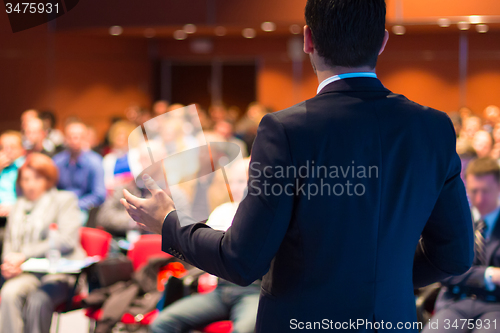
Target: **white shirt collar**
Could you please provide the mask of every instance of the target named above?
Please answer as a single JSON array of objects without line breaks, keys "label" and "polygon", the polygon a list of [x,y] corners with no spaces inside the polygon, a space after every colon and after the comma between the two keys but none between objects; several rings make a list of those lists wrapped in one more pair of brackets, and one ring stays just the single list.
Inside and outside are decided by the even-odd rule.
[{"label": "white shirt collar", "polygon": [[317,92],[318,95],[322,89],[327,85],[335,81],[337,81],[341,79],[359,77],[368,77],[377,78],[377,77],[376,73],[368,72],[358,72],[354,73],[348,73],[336,75],[329,77],[321,82],[318,87]]}]

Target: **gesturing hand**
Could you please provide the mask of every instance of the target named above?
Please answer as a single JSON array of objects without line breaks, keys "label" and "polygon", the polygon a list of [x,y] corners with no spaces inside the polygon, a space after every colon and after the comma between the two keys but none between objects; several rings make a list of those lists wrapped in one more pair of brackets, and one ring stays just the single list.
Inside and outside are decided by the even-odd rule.
[{"label": "gesturing hand", "polygon": [[147,199],[140,198],[133,195],[128,191],[124,189],[123,191],[124,197],[120,201],[125,207],[131,218],[138,223],[141,227],[154,233],[161,234],[165,216],[170,212],[175,209],[173,201],[154,181],[149,175],[144,174],[143,179],[147,189],[151,192],[152,196]]}]

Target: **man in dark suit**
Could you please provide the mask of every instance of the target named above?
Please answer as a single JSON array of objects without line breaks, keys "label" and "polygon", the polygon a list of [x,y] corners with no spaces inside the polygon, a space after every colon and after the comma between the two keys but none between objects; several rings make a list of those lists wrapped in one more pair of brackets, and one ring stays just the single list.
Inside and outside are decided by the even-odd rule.
[{"label": "man in dark suit", "polygon": [[256,327],[257,332],[282,332],[300,329],[348,329],[359,332],[373,332],[385,329],[404,329],[408,332],[418,332],[414,289],[448,277],[465,273],[472,265],[474,245],[472,223],[463,183],[460,177],[461,164],[455,149],[456,137],[452,123],[445,113],[419,105],[386,89],[376,77],[375,70],[378,55],[382,52],[388,39],[388,33],[385,29],[385,0],[308,0],[305,11],[304,50],[309,55],[320,84],[316,96],[287,109],[263,116],[252,151],[247,197],[240,204],[231,227],[226,232],[213,230],[201,222],[182,227],[172,203],[150,178],[145,181],[153,194],[150,200],[137,198],[125,192],[122,201],[133,219],[163,236],[163,250],[206,271],[237,284],[246,285],[263,276]]},{"label": "man in dark suit", "polygon": [[498,201],[500,194],[500,167],[494,159],[488,158],[481,158],[471,161],[466,170],[466,189],[472,204],[479,216],[475,220],[476,248],[473,266],[463,275],[451,277],[440,282],[443,286],[437,299],[435,307],[435,314],[431,320],[426,326],[423,332],[492,332],[500,330],[500,277],[500,227],[499,218],[500,209]]}]

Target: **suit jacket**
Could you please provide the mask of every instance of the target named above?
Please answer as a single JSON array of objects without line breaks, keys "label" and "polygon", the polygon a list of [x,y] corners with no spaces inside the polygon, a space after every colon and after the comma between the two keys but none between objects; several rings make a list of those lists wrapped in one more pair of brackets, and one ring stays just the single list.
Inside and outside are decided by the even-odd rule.
[{"label": "suit jacket", "polygon": [[464,274],[444,279],[441,283],[443,287],[441,290],[436,302],[436,309],[439,309],[447,303],[454,302],[456,298],[464,294],[473,294],[483,296],[483,298],[493,301],[500,302],[500,287],[498,286],[491,291],[486,289],[484,276],[488,266],[500,267],[500,214],[499,216],[489,238],[485,243],[486,251],[486,264],[482,265],[475,256],[473,266]]},{"label": "suit jacket", "polygon": [[[313,322],[330,327],[337,325],[360,332],[374,332],[374,327],[360,321],[390,322],[394,329],[398,322],[417,322],[414,289],[450,276],[462,274],[470,268],[474,254],[473,226],[463,183],[460,177],[461,163],[455,149],[456,136],[452,123],[445,113],[415,103],[386,89],[377,78],[349,78],[330,83],[315,97],[284,110],[266,115],[261,121],[252,152],[247,195],[238,208],[231,227],[225,232],[212,230],[202,222],[180,227],[175,210],[166,216],[163,226],[163,250],[210,273],[241,285],[246,285],[263,276],[256,328],[256,332],[285,332]],[[329,173],[311,168],[312,164],[326,167]],[[405,331],[419,332],[416,327]],[[353,322],[361,325],[345,327]],[[347,166],[356,166],[354,172]]]}]

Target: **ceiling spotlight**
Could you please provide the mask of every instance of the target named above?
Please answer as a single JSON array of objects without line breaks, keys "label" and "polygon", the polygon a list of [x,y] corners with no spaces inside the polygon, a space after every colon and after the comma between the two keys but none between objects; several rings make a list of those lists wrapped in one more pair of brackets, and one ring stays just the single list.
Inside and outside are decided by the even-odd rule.
[{"label": "ceiling spotlight", "polygon": [[445,28],[445,27],[449,27],[451,24],[451,23],[450,19],[446,18],[439,18],[437,22],[439,26]]},{"label": "ceiling spotlight", "polygon": [[109,34],[115,36],[121,35],[123,31],[123,28],[120,26],[112,26],[109,30]]},{"label": "ceiling spotlight", "polygon": [[188,34],[192,34],[196,32],[196,26],[193,24],[185,24],[183,28],[184,32]]},{"label": "ceiling spotlight", "polygon": [[156,33],[156,31],[155,30],[151,28],[148,28],[144,30],[144,36],[147,38],[151,38],[155,37]]},{"label": "ceiling spotlight", "polygon": [[187,38],[187,35],[185,31],[183,30],[176,30],[173,35],[176,40],[183,40]]},{"label": "ceiling spotlight", "polygon": [[225,36],[227,32],[227,29],[225,27],[221,26],[217,26],[214,31],[215,33],[215,35],[220,36]]},{"label": "ceiling spotlight", "polygon": [[461,21],[457,23],[457,27],[461,30],[469,30],[470,26],[470,23],[465,21]]},{"label": "ceiling spotlight", "polygon": [[251,28],[247,28],[242,31],[242,35],[246,38],[254,38],[256,36],[256,32],[255,29]]},{"label": "ceiling spotlight", "polygon": [[400,25],[396,25],[392,27],[392,30],[394,34],[399,35],[404,35],[406,32],[406,28],[404,26]]},{"label": "ceiling spotlight", "polygon": [[482,16],[476,15],[473,15],[469,16],[469,22],[473,24],[478,24],[482,23]]},{"label": "ceiling spotlight", "polygon": [[261,29],[266,32],[271,32],[276,30],[276,24],[272,22],[263,22],[261,25]]},{"label": "ceiling spotlight", "polygon": [[302,28],[298,24],[294,24],[290,26],[290,32],[293,34],[300,34],[302,32]]},{"label": "ceiling spotlight", "polygon": [[480,24],[476,25],[476,31],[480,33],[485,33],[489,31],[489,26],[485,24]]}]

